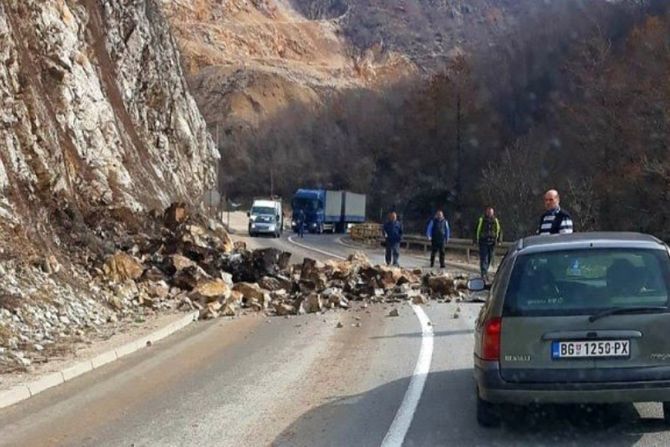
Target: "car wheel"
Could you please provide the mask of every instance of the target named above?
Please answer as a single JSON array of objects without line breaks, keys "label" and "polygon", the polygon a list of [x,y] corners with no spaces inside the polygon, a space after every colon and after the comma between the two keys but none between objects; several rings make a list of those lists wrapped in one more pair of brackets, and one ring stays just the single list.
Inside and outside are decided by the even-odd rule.
[{"label": "car wheel", "polygon": [[500,418],[500,410],[498,405],[484,400],[477,396],[477,402],[476,406],[477,420],[480,425],[484,427],[498,427],[501,421]]}]

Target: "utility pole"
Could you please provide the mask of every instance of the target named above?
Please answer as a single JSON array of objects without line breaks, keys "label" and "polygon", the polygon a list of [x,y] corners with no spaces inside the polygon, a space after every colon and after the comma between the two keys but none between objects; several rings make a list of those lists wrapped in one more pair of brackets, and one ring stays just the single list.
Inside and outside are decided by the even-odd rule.
[{"label": "utility pole", "polygon": [[457,207],[460,211],[462,188],[463,159],[461,129],[462,125],[461,96],[460,87],[457,92],[456,117],[456,134],[457,156],[456,190],[457,198]]},{"label": "utility pole", "polygon": [[274,196],[274,170],[272,164],[270,167],[270,197],[273,198]]}]

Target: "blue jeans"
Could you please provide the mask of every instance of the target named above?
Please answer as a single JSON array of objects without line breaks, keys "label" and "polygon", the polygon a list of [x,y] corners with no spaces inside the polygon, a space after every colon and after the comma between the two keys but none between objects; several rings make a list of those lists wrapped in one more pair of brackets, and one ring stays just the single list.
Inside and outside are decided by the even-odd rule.
[{"label": "blue jeans", "polygon": [[391,265],[391,264],[395,266],[399,265],[398,263],[400,248],[400,243],[391,243],[387,241],[386,243],[386,247],[385,260],[387,265]]},{"label": "blue jeans", "polygon": [[483,278],[487,274],[494,257],[495,245],[484,242],[480,242],[479,245],[480,267],[481,275]]}]

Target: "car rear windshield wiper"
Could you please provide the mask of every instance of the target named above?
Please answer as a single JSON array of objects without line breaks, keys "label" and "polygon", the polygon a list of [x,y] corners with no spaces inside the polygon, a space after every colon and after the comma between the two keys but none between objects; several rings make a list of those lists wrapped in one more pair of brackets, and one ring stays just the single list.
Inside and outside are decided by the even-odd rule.
[{"label": "car rear windshield wiper", "polygon": [[589,317],[589,322],[594,322],[599,319],[612,315],[621,314],[650,313],[656,313],[670,311],[670,309],[666,306],[638,306],[636,307],[619,307],[606,309],[594,314]]}]

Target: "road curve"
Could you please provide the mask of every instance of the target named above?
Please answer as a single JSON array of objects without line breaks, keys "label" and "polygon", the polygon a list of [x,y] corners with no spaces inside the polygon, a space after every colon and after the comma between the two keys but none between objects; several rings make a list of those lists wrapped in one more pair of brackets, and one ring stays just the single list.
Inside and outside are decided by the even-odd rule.
[{"label": "road curve", "polygon": [[[382,305],[317,315],[269,319],[254,315],[233,319],[199,323],[151,347],[0,412],[0,446],[197,446],[380,446],[388,436],[418,375],[420,354],[425,346],[425,330],[410,305],[399,306],[400,317],[386,317],[391,307]],[[430,360],[423,362],[422,385],[404,430],[402,443],[406,446],[469,445],[670,445],[670,439],[661,420],[660,405],[625,405],[605,408],[545,407],[512,413],[501,430],[480,429],[475,422],[472,371],[472,328],[479,304],[452,303],[423,306],[426,318],[430,322],[432,345]],[[280,239],[255,238],[248,240],[250,246],[271,246],[295,252],[295,262],[306,256],[325,259],[326,252],[345,257],[353,250],[340,244],[332,235],[308,236],[295,246],[284,237]],[[406,256],[401,259],[405,266],[421,266],[422,261]],[[381,261],[381,250],[367,252],[374,262]]]}]

